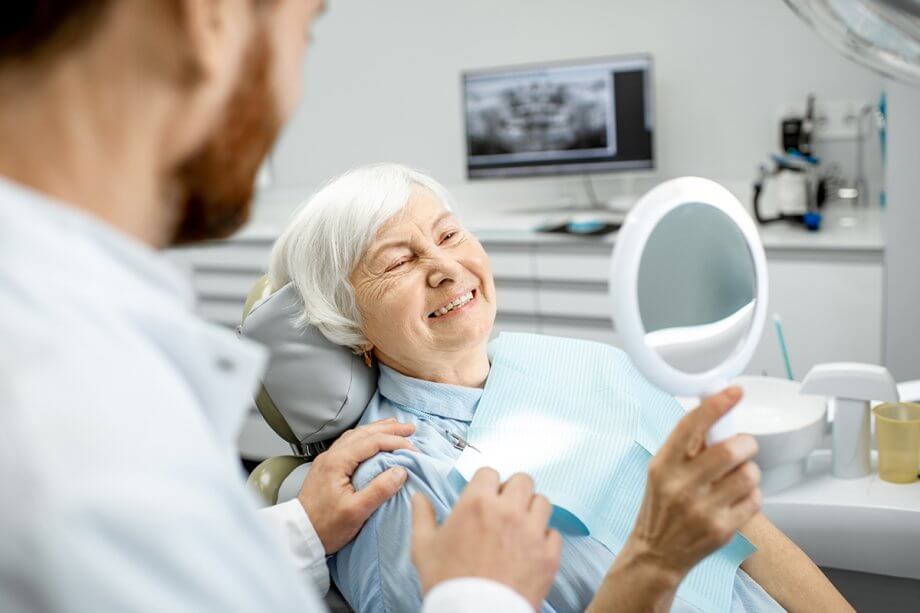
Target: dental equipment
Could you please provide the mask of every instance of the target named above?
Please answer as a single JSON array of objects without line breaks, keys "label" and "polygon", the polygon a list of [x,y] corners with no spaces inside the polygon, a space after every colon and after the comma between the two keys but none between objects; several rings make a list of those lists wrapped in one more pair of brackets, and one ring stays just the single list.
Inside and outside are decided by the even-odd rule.
[{"label": "dental equipment", "polygon": [[781,353],[783,358],[788,380],[794,380],[794,377],[789,356],[787,347],[784,336],[781,318],[779,314],[774,314],[773,318]]},{"label": "dental equipment", "polygon": [[861,477],[871,473],[870,401],[899,402],[899,396],[896,383],[886,368],[875,365],[855,363],[828,363],[814,366],[802,382],[801,393],[828,396],[828,412],[833,414],[832,436],[833,440],[833,476],[845,479]]}]

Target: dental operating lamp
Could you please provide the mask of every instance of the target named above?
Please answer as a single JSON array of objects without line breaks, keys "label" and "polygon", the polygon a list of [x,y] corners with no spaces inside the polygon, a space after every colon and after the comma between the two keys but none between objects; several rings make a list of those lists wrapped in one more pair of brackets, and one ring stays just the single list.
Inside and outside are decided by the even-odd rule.
[{"label": "dental operating lamp", "polygon": [[920,86],[920,0],[784,0],[789,7],[841,53],[871,69],[904,83]]}]

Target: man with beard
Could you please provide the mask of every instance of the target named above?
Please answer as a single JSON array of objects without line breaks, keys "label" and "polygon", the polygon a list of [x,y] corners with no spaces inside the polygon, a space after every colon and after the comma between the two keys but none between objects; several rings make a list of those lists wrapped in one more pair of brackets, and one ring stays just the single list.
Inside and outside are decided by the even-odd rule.
[{"label": "man with beard", "polygon": [[[352,539],[372,512],[400,489],[407,477],[402,468],[384,472],[359,492],[350,481],[358,464],[381,450],[411,449],[412,426],[384,420],[349,432],[316,459],[297,499],[262,512],[261,518],[241,480],[235,449],[236,433],[266,357],[263,350],[193,316],[192,290],[157,251],[167,246],[229,235],[246,220],[257,168],[300,97],[300,59],[323,0],[34,0],[0,3],[0,488],[0,611],[188,611],[321,610],[317,596],[329,583],[324,559]],[[556,573],[561,547],[558,534],[546,528],[551,507],[523,474],[502,483],[488,468],[472,479],[449,517],[439,527],[432,508],[420,502],[413,520],[413,559],[431,611],[525,611],[540,607]],[[754,443],[721,448],[727,468],[748,469],[747,478],[720,486],[754,502],[739,511],[712,495],[695,502],[696,513],[685,512],[688,486],[710,490],[712,454],[700,451],[705,431],[738,400],[737,392],[715,396],[685,418],[656,458],[636,527],[595,596],[598,609],[666,610],[685,574],[755,513],[760,496],[750,472]]]},{"label": "man with beard", "polygon": [[[329,581],[324,558],[351,540],[369,515],[405,483],[405,470],[389,471],[357,493],[350,478],[358,464],[380,450],[411,449],[412,425],[383,421],[348,433],[315,461],[298,499],[263,511],[260,518],[240,478],[234,439],[265,360],[263,350],[193,316],[191,290],[156,250],[171,245],[230,235],[247,219],[257,169],[300,96],[301,55],[323,0],[33,0],[3,3],[0,13],[0,483],[6,492],[0,512],[0,611],[107,611],[316,610]],[[478,502],[439,529],[429,526],[419,563],[433,583],[426,606],[438,610],[512,609],[541,599],[555,571],[559,544],[531,516],[532,485],[524,478],[500,492],[495,474],[484,474],[470,487]],[[474,529],[481,535],[477,544],[464,537]]]}]

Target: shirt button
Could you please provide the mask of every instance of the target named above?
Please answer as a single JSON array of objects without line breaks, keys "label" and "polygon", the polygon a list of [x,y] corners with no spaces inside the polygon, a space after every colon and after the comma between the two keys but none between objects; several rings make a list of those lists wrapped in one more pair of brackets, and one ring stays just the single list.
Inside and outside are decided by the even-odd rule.
[{"label": "shirt button", "polygon": [[216,365],[217,369],[222,372],[229,373],[235,371],[235,365],[234,361],[229,358],[223,357],[217,358]]}]

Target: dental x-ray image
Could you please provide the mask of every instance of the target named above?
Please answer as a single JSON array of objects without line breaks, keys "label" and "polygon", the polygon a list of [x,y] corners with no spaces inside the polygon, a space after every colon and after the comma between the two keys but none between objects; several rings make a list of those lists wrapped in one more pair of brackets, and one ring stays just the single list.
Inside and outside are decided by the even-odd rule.
[{"label": "dental x-ray image", "polygon": [[574,69],[541,70],[529,74],[489,77],[467,83],[467,114],[470,157],[480,162],[556,160],[577,157],[616,155],[616,143],[612,73],[579,67]]},{"label": "dental x-ray image", "polygon": [[469,178],[503,177],[634,170],[653,167],[652,141],[653,121],[651,93],[651,59],[647,54],[467,71],[462,74],[467,168]]}]

